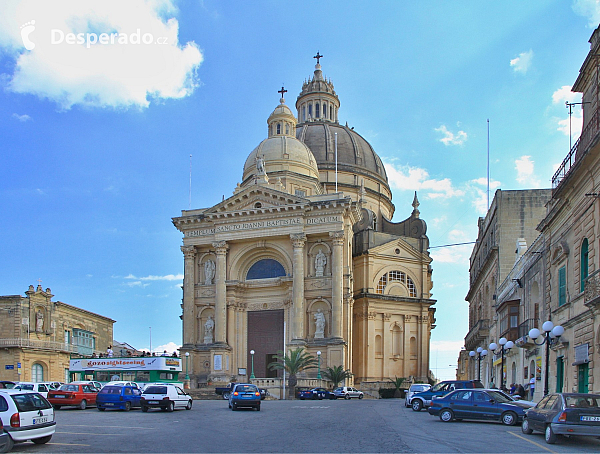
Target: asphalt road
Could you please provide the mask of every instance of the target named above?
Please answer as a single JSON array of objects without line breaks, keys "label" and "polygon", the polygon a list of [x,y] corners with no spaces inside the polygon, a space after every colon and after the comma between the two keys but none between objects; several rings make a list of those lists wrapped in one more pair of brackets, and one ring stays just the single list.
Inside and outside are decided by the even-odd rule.
[{"label": "asphalt road", "polygon": [[600,440],[593,438],[562,439],[555,445],[546,445],[542,434],[523,435],[519,426],[510,427],[488,422],[459,422],[445,423],[423,411],[418,413],[406,408],[401,400],[390,399],[380,400],[347,400],[302,401],[263,401],[260,413],[250,409],[232,412],[225,401],[195,401],[192,411],[180,410],[170,413],[155,410],[147,413],[135,409],[129,412],[65,409],[56,412],[57,428],[56,433],[48,445],[17,444],[12,452],[28,453],[49,452],[65,452],[72,453],[95,452],[115,453],[120,452],[284,452],[288,453],[329,452],[403,452],[462,453],[600,453]]}]

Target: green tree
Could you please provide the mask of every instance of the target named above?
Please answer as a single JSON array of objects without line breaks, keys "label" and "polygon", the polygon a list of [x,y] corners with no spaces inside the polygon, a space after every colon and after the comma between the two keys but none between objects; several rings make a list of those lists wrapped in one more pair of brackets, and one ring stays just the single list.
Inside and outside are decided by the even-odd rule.
[{"label": "green tree", "polygon": [[398,378],[396,375],[395,379],[389,379],[394,385],[395,388],[394,397],[398,398],[401,397],[401,390],[400,392],[401,387],[405,380],[405,378]]},{"label": "green tree", "polygon": [[334,389],[337,388],[339,383],[344,381],[352,377],[352,373],[348,370],[344,370],[342,365],[338,365],[340,366],[328,367],[322,371],[322,376],[334,384]]},{"label": "green tree", "polygon": [[317,360],[307,352],[305,352],[303,347],[298,348],[290,351],[288,356],[283,351],[279,351],[275,357],[277,361],[273,362],[268,365],[269,369],[274,370],[280,369],[286,371],[288,375],[288,388],[292,398],[295,398],[295,388],[297,384],[297,374],[302,371],[316,368]]}]

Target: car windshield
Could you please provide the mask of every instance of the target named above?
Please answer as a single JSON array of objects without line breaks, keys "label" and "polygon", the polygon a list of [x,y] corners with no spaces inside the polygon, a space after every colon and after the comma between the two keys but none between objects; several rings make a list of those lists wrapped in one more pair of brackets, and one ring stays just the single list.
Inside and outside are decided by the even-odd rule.
[{"label": "car windshield", "polygon": [[426,391],[429,387],[426,385],[415,385],[411,386],[411,391],[416,392],[421,392]]},{"label": "car windshield", "polygon": [[101,389],[100,394],[116,394],[120,395],[121,393],[121,387],[117,386],[106,386]]},{"label": "car windshield", "polygon": [[32,384],[20,384],[14,387],[17,389],[24,390],[34,390],[34,385]]},{"label": "car windshield", "polygon": [[486,393],[493,399],[497,402],[500,403],[508,403],[513,402],[515,401],[508,396],[500,392],[496,391],[487,391]]},{"label": "car windshield", "polygon": [[167,394],[167,387],[165,386],[149,386],[144,390],[144,394]]},{"label": "car windshield", "polygon": [[17,394],[12,396],[15,403],[19,412],[24,412],[41,410],[51,408],[51,404],[40,395],[36,393],[32,393],[30,394]]},{"label": "car windshield", "polygon": [[448,384],[446,383],[442,382],[437,384],[431,388],[431,391],[435,392],[440,390],[446,386]]},{"label": "car windshield", "polygon": [[62,391],[73,391],[75,392],[79,390],[79,389],[78,385],[66,384],[67,385],[62,385],[59,390]]},{"label": "car windshield", "polygon": [[567,408],[600,408],[600,395],[591,395],[589,396],[565,396],[566,404]]},{"label": "car windshield", "polygon": [[255,386],[251,385],[238,385],[235,390],[235,391],[240,392],[256,392],[257,390],[257,388]]}]

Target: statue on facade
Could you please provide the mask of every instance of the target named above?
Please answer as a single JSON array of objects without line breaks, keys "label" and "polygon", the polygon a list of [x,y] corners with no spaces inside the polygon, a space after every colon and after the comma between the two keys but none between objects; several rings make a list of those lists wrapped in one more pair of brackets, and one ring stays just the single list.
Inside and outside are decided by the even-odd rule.
[{"label": "statue on facade", "polygon": [[324,338],[324,332],[326,320],[325,321],[325,316],[321,309],[318,309],[316,313],[314,314],[315,324],[315,331],[314,338]]},{"label": "statue on facade", "polygon": [[204,343],[206,344],[213,343],[213,333],[215,324],[213,319],[210,315],[204,325]]},{"label": "statue on facade", "polygon": [[264,157],[262,156],[258,156],[255,158],[256,160],[257,175],[265,175],[266,173],[264,165]]},{"label": "statue on facade", "polygon": [[38,332],[43,332],[44,316],[41,310],[38,310],[36,314],[36,331]]},{"label": "statue on facade", "polygon": [[315,273],[316,277],[323,277],[326,263],[327,263],[327,259],[325,255],[322,251],[323,250],[319,250],[319,251],[315,258]]},{"label": "statue on facade", "polygon": [[204,273],[205,277],[204,282],[205,285],[211,285],[215,276],[216,265],[214,261],[209,259],[204,264]]}]

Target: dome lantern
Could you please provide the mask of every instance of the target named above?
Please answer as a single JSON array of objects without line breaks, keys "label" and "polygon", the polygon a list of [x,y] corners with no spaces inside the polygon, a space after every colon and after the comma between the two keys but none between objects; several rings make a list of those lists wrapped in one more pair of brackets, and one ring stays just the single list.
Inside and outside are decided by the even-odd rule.
[{"label": "dome lantern", "polygon": [[280,136],[295,137],[296,119],[289,107],[285,103],[284,94],[288,91],[283,88],[277,93],[281,93],[280,105],[276,107],[267,120],[268,126],[268,137],[276,137]]},{"label": "dome lantern", "polygon": [[321,121],[338,123],[338,112],[340,105],[339,99],[336,93],[332,82],[323,76],[320,60],[324,56],[317,52],[317,55],[312,58],[318,59],[313,76],[303,83],[302,90],[297,99],[296,103],[296,107],[298,114],[298,123],[302,124],[315,121]]}]

